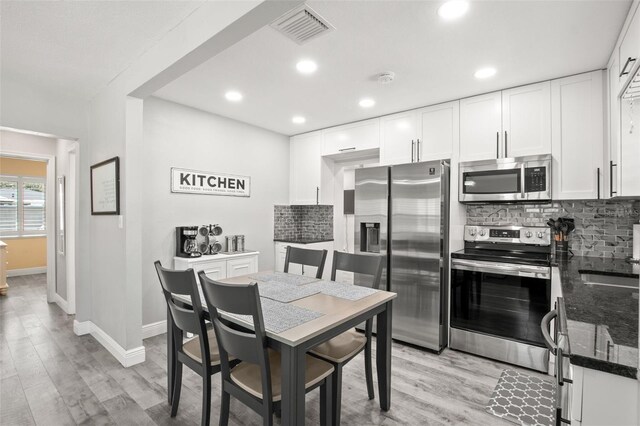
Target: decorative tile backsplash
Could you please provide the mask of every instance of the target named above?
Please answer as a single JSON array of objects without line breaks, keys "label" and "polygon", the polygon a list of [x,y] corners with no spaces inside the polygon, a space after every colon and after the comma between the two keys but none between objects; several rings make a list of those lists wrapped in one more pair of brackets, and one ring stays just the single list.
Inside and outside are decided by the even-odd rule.
[{"label": "decorative tile backsplash", "polygon": [[274,239],[279,240],[329,240],[333,239],[333,205],[274,205]]},{"label": "decorative tile backsplash", "polygon": [[558,201],[546,204],[501,204],[467,205],[467,223],[481,225],[508,225],[545,226],[549,218],[567,217],[575,219],[576,230],[569,236],[570,248],[574,255],[604,257],[625,258],[632,255],[632,225],[640,222],[640,200],[626,200],[622,201],[600,200],[579,201]]}]

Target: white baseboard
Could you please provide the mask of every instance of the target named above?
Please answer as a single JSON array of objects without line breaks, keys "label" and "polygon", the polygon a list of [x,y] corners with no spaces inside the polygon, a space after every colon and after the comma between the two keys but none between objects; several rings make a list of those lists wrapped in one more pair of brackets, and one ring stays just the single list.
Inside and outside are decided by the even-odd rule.
[{"label": "white baseboard", "polygon": [[159,335],[167,332],[167,320],[163,320],[153,323],[148,324],[142,326],[142,339],[145,339]]},{"label": "white baseboard", "polygon": [[59,294],[55,293],[54,292],[53,300],[65,313],[69,314],[68,303],[67,301],[62,298]]},{"label": "white baseboard", "polygon": [[74,319],[74,333],[79,336],[81,335],[90,334],[100,343],[125,367],[129,367],[141,363],[145,361],[145,347],[141,346],[128,350],[119,345],[115,340],[99,327],[90,321],[80,322]]},{"label": "white baseboard", "polygon": [[45,266],[43,267],[26,268],[20,269],[15,269],[7,270],[6,273],[7,277],[23,276],[25,275],[42,274],[47,273],[47,267]]}]

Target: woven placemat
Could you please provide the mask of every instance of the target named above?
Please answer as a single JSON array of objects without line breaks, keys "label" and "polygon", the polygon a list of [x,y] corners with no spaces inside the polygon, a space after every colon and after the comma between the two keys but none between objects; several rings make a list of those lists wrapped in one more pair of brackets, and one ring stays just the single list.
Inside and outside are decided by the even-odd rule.
[{"label": "woven placemat", "polygon": [[513,370],[505,369],[502,374],[486,408],[489,413],[519,425],[533,425],[550,426],[554,424],[554,397],[555,393],[553,383]]},{"label": "woven placemat", "polygon": [[[325,315],[321,313],[293,305],[276,301],[268,298],[260,297],[261,302],[265,329],[274,333],[280,333]],[[227,313],[229,315],[252,324],[252,316],[231,314]]]},{"label": "woven placemat", "polygon": [[[280,333],[325,315],[322,313],[281,302],[264,297],[260,297],[261,304],[265,329],[274,333]],[[252,317],[247,315],[241,315],[226,313],[225,314],[246,322],[253,325]],[[208,310],[202,289],[198,286],[203,308]]]},{"label": "woven placemat", "polygon": [[249,278],[253,279],[259,282],[276,282],[284,284],[299,285],[303,285],[318,281],[316,277],[298,275],[289,273],[279,272],[261,272],[249,276]]},{"label": "woven placemat", "polygon": [[258,287],[260,296],[266,298],[285,303],[291,302],[300,299],[319,293],[320,290],[309,285],[300,285],[284,284],[276,281],[270,282],[262,282],[258,281]]},{"label": "woven placemat", "polygon": [[362,299],[378,292],[378,290],[367,287],[344,283],[322,280],[305,285],[304,288],[308,288],[316,290],[321,293],[340,298],[353,301]]}]

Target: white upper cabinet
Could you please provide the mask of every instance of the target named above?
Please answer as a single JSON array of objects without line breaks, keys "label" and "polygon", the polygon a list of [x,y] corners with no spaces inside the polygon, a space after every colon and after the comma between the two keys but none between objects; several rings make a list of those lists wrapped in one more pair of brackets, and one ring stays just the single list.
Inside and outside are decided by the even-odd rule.
[{"label": "white upper cabinet", "polygon": [[319,191],[321,179],[321,158],[322,136],[321,131],[317,131],[311,133],[290,137],[290,195],[289,200],[290,204],[317,204],[319,201]]},{"label": "white upper cabinet", "polygon": [[417,114],[415,110],[383,117],[381,118],[380,127],[380,164],[385,165],[402,164],[416,161],[416,139],[418,139],[418,131]]},{"label": "white upper cabinet", "polygon": [[608,127],[607,138],[605,138],[605,146],[603,151],[604,157],[602,179],[601,198],[606,199],[617,196],[620,179],[620,168],[616,166],[620,163],[620,104],[618,96],[620,91],[620,85],[618,55],[614,54],[609,64],[607,72],[607,89],[608,109],[607,113]]},{"label": "white upper cabinet", "polygon": [[551,82],[545,82],[506,90],[502,92],[502,140],[504,148],[503,156],[507,158],[529,155],[547,154],[551,153]]},{"label": "white upper cabinet", "polygon": [[[619,59],[618,64],[620,72],[620,80],[624,82],[627,81],[630,76],[631,69],[637,64],[640,53],[640,8],[636,8],[634,14],[620,45],[619,52]],[[636,7],[635,3],[632,7]]]},{"label": "white upper cabinet", "polygon": [[602,164],[604,134],[603,129],[603,71],[592,72],[551,81],[552,111],[552,151],[553,155],[552,178],[553,182],[552,193],[553,199],[561,200],[576,199],[597,199],[602,191],[600,176]]},{"label": "white upper cabinet", "polygon": [[380,119],[376,119],[368,120],[322,130],[322,156],[333,155],[379,148],[380,146]]},{"label": "white upper cabinet", "polygon": [[527,155],[551,154],[551,105],[550,82],[544,82],[460,100],[460,160],[465,161],[515,157]]},{"label": "white upper cabinet", "polygon": [[615,189],[614,196],[629,198],[636,198],[640,197],[640,101],[637,97],[632,100],[624,96],[620,103],[619,150],[619,154],[617,162],[613,168],[614,174],[617,172],[619,179],[619,185]]},{"label": "white upper cabinet", "polygon": [[453,158],[454,144],[458,144],[459,136],[459,100],[446,103],[386,116],[381,118],[381,134],[380,161],[381,165],[390,165]]},{"label": "white upper cabinet", "polygon": [[499,158],[503,157],[503,145],[500,137],[502,125],[502,100],[501,91],[460,100],[460,161],[482,160]]},{"label": "white upper cabinet", "polygon": [[420,109],[416,111],[417,118],[419,142],[416,147],[418,161],[425,161],[445,159],[451,159],[454,155],[454,145],[458,145],[460,128],[459,125],[459,100]]}]

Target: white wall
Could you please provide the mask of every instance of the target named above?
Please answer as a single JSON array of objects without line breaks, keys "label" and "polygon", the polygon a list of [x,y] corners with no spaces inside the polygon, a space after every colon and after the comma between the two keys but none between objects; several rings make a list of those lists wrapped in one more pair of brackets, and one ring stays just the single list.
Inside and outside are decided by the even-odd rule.
[{"label": "white wall", "polygon": [[0,133],[0,152],[11,152],[37,155],[56,156],[56,139],[35,135],[3,130]]},{"label": "white wall", "polygon": [[[142,171],[144,182],[143,187],[142,210],[143,324],[149,324],[166,319],[166,306],[153,264],[154,260],[160,260],[164,266],[172,267],[175,250],[175,226],[219,223],[225,234],[245,234],[246,248],[260,251],[259,265],[263,268],[272,268],[274,264],[273,221],[274,204],[286,204],[288,200],[289,156],[289,138],[285,136],[250,125],[156,98],[150,98],[144,101],[144,135]],[[251,194],[250,198],[170,193],[170,167],[178,167],[203,171],[251,176]]]}]

